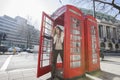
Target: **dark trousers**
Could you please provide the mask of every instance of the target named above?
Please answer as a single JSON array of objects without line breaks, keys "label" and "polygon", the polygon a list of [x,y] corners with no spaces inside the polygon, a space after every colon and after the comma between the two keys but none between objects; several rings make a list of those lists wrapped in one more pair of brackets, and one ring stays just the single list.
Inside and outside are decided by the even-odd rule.
[{"label": "dark trousers", "polygon": [[58,54],[60,54],[60,56],[62,60],[63,63],[63,50],[55,50],[53,51],[52,60],[52,69],[51,73],[52,77],[54,77],[56,69],[56,66]]}]

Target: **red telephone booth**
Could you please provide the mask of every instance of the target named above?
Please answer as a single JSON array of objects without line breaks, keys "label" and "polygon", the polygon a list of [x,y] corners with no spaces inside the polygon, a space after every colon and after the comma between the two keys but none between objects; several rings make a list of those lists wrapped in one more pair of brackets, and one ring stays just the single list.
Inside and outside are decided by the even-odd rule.
[{"label": "red telephone booth", "polygon": [[[42,23],[41,27],[39,51],[38,62],[38,68],[37,77],[41,76],[51,71],[51,55],[54,55],[54,53],[52,53],[52,40],[49,40],[43,37],[45,35],[51,36],[52,32],[52,28],[53,29],[55,25],[60,25],[64,27],[64,59],[62,67],[61,67],[63,71],[63,75],[62,75],[64,79],[69,79],[80,76],[84,75],[85,70],[84,58],[84,20],[82,12],[77,8],[73,6],[69,5],[67,5],[60,8],[56,11],[55,12],[51,17],[49,16],[45,13],[43,13],[42,19]],[[56,68],[60,68],[61,63],[57,63],[58,67]]]},{"label": "red telephone booth", "polygon": [[86,72],[88,72],[95,71],[100,69],[100,65],[99,54],[99,43],[98,30],[97,21],[93,16],[87,15],[85,17],[85,62],[86,60],[85,64]]}]

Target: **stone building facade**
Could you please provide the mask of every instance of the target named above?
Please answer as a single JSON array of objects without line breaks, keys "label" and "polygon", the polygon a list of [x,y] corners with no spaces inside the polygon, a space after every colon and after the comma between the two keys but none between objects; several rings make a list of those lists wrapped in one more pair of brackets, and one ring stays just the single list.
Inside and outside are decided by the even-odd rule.
[{"label": "stone building facade", "polygon": [[[98,24],[99,37],[100,47],[105,47],[103,48],[107,51],[115,51],[120,50],[120,20],[117,20],[113,17],[109,15],[104,14],[99,12],[96,12],[96,16]],[[82,9],[84,8],[81,9],[82,11],[85,15],[88,14],[92,15],[93,14],[92,10]]]}]

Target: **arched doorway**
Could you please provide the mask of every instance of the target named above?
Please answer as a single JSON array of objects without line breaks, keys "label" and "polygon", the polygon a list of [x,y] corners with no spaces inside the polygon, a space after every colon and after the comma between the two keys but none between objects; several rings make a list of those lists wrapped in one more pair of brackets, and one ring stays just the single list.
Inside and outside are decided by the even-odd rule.
[{"label": "arched doorway", "polygon": [[102,42],[100,43],[100,47],[106,48],[104,47],[106,47],[104,42]]},{"label": "arched doorway", "polygon": [[113,48],[113,47],[112,43],[108,43],[108,46],[111,51]]},{"label": "arched doorway", "polygon": [[116,50],[120,49],[119,48],[119,44],[118,43],[116,44],[115,45]]}]

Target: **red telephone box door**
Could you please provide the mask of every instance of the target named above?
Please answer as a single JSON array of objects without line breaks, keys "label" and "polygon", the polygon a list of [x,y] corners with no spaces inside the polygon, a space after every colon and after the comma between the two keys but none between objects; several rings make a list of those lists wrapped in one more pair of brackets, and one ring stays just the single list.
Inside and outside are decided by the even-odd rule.
[{"label": "red telephone box door", "polygon": [[86,36],[85,41],[85,45],[86,43],[85,48],[86,49],[85,53],[86,63],[85,61],[86,65],[86,72],[91,72],[97,70],[101,69],[100,68],[99,52],[99,39],[98,34],[97,21],[94,17],[90,15],[86,15],[85,18],[86,16],[85,21],[85,38]]},{"label": "red telephone box door", "polygon": [[40,40],[39,49],[38,64],[37,77],[41,76],[49,72],[50,70],[51,72],[51,66],[50,68],[51,60],[50,62],[51,55],[50,55],[52,52],[52,39],[47,38],[44,36],[50,37],[52,33],[52,30],[54,22],[52,18],[47,15],[47,14],[43,12],[42,17],[42,24],[41,22],[42,26],[41,24]]},{"label": "red telephone box door", "polygon": [[73,6],[69,6],[68,4],[67,8],[67,11],[65,13],[65,22],[66,22],[64,26],[65,26],[65,36],[64,51],[64,64],[65,62],[64,67],[64,78],[69,79],[70,79],[80,76],[84,74],[84,20],[82,12],[80,10]]}]

